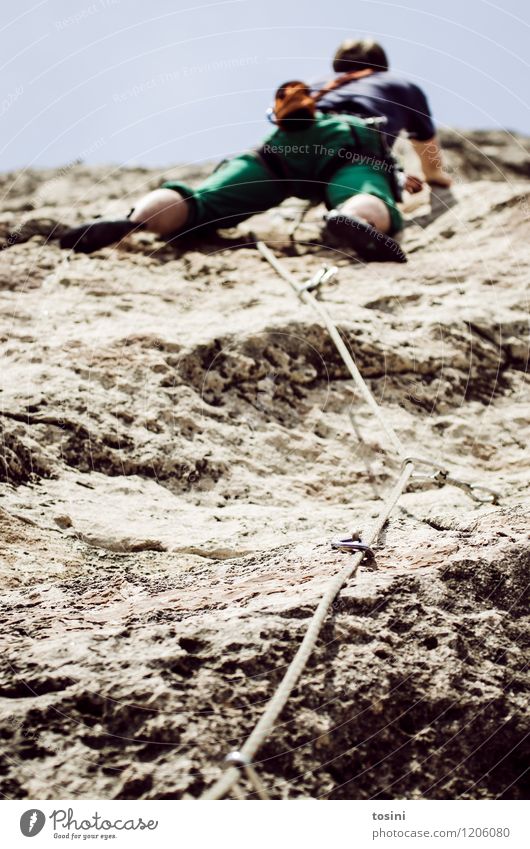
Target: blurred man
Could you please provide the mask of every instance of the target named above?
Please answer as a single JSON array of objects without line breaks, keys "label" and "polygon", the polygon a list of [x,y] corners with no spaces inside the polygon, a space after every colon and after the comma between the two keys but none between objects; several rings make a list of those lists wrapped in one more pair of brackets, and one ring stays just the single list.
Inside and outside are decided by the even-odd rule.
[{"label": "blurred man", "polygon": [[329,211],[326,217],[328,230],[338,235],[368,261],[405,261],[405,254],[392,236],[402,228],[401,214],[396,204],[397,196],[393,163],[389,158],[387,147],[376,124],[351,115],[325,115],[317,109],[318,101],[304,82],[294,81],[281,85],[276,94],[273,119],[277,127],[259,147],[236,156],[223,163],[195,189],[179,181],[171,181],[140,199],[126,219],[94,221],[68,231],[60,240],[63,248],[89,253],[119,240],[134,230],[146,229],[170,238],[210,228],[231,227],[251,216],[277,205],[290,196],[325,204]]},{"label": "blurred man", "polygon": [[[226,161],[195,190],[174,180],[139,200],[127,219],[94,222],[70,231],[61,239],[62,246],[87,253],[119,240],[134,230],[147,229],[166,237],[209,227],[227,227],[278,204],[290,195],[325,203],[329,211],[326,217],[327,230],[350,244],[365,260],[405,262],[405,255],[393,237],[403,226],[397,203],[401,196],[389,150],[402,130],[406,132],[418,154],[427,183],[447,187],[452,182],[443,167],[441,153],[426,97],[419,87],[389,72],[385,50],[373,40],[345,41],[336,52],[333,67],[339,77],[310,86],[295,80],[278,88],[272,118],[279,128],[258,148]],[[406,176],[403,187],[413,193],[421,190],[421,180]],[[375,119],[382,119],[382,128],[375,125]]]}]

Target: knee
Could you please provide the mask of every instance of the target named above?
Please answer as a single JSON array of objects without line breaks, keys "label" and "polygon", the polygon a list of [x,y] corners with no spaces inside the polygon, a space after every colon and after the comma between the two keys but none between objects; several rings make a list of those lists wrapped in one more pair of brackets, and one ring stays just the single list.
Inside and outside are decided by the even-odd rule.
[{"label": "knee", "polygon": [[166,188],[161,188],[151,192],[145,196],[136,204],[131,216],[131,220],[143,224],[149,230],[163,236],[169,235],[183,227],[188,219],[188,208],[186,200],[176,191]]},{"label": "knee", "polygon": [[391,228],[391,218],[389,210],[387,206],[380,198],[367,194],[359,194],[349,198],[340,208],[347,214],[361,218],[366,221],[381,232],[388,233]]}]

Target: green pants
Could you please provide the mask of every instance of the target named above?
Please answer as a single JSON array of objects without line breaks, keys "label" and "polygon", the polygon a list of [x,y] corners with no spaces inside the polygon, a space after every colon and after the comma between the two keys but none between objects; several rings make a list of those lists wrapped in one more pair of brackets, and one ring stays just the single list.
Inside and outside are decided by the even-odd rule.
[{"label": "green pants", "polygon": [[277,169],[271,169],[269,160],[252,151],[237,156],[223,163],[195,189],[177,181],[164,182],[163,186],[177,191],[189,200],[190,216],[186,224],[187,233],[206,226],[214,228],[234,226],[249,217],[278,205],[287,198],[293,196],[325,203],[328,209],[336,208],[357,193],[368,193],[381,199],[388,207],[391,218],[391,234],[402,228],[402,220],[394,199],[391,182],[378,157],[381,151],[379,135],[373,130],[368,130],[361,120],[350,116],[321,116],[306,130],[287,133],[277,129],[262,145],[283,166],[284,176],[278,176]]}]

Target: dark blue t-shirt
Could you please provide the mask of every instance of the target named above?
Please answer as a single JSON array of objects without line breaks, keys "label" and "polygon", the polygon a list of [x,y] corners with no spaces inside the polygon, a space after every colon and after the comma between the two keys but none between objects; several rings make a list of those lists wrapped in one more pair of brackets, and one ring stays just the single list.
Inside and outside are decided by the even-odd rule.
[{"label": "dark blue t-shirt", "polygon": [[[317,104],[317,108],[323,112],[349,113],[365,117],[383,116],[388,120],[383,130],[391,147],[401,130],[405,130],[409,136],[420,141],[427,141],[435,135],[435,130],[426,96],[418,86],[385,70],[385,72],[375,72],[369,76],[354,80],[322,97]],[[325,85],[327,80],[311,84],[312,94],[316,94]]]}]

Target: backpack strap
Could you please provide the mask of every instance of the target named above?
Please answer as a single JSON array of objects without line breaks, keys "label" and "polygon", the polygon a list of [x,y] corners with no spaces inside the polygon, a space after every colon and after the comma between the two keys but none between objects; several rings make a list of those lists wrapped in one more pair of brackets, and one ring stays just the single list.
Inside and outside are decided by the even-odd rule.
[{"label": "backpack strap", "polygon": [[374,71],[369,68],[359,70],[346,73],[327,82],[317,94],[312,96],[315,103],[328,93],[337,89],[355,80],[371,75]]}]

